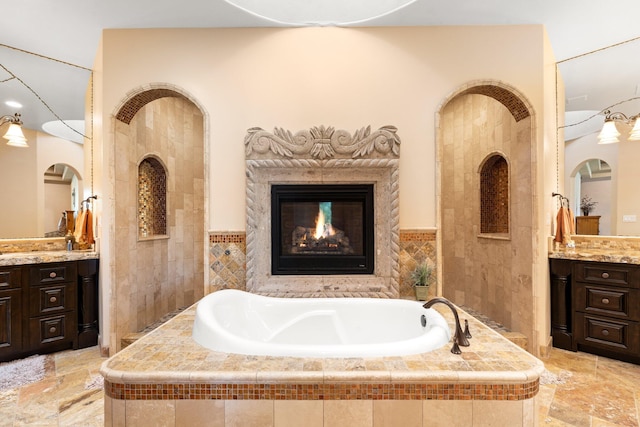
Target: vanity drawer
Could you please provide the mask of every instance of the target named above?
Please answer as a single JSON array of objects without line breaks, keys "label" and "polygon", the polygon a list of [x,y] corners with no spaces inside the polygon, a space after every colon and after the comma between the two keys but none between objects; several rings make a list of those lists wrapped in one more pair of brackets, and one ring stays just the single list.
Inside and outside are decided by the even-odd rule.
[{"label": "vanity drawer", "polygon": [[640,300],[640,290],[620,287],[616,287],[598,286],[585,283],[576,283],[573,290],[574,296],[574,310],[594,314],[619,317],[637,321],[640,321],[640,306],[631,302]]},{"label": "vanity drawer", "polygon": [[21,286],[22,269],[19,267],[10,267],[8,268],[0,268],[0,290],[20,288]]},{"label": "vanity drawer", "polygon": [[76,306],[76,287],[74,283],[67,283],[48,286],[31,287],[30,292],[30,316],[37,316],[70,310],[75,310]]},{"label": "vanity drawer", "polygon": [[66,341],[72,342],[76,333],[77,336],[76,327],[76,323],[74,319],[74,313],[70,313],[60,315],[37,318],[30,318],[29,325],[30,337],[29,341],[32,348],[40,348],[47,345],[60,343]]},{"label": "vanity drawer", "polygon": [[45,264],[30,268],[30,285],[40,285],[73,281],[77,281],[76,263],[58,263],[54,264]]},{"label": "vanity drawer", "polygon": [[636,288],[640,288],[640,269],[634,266],[625,264],[589,263],[576,263],[574,272],[576,281],[607,285],[619,286]]},{"label": "vanity drawer", "polygon": [[576,335],[578,343],[598,348],[612,350],[622,353],[637,355],[640,350],[640,323],[636,322],[611,319],[580,313],[575,313],[576,323]]}]

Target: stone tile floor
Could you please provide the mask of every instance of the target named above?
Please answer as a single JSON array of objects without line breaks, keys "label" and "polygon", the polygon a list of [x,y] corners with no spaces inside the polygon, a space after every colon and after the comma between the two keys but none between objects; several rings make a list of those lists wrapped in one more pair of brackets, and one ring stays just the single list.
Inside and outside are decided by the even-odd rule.
[{"label": "stone tile floor", "polygon": [[[640,391],[640,366],[580,352],[576,353],[552,348],[549,358],[544,360],[548,372],[543,377],[539,395],[539,426],[572,426],[597,427],[628,426],[639,427]],[[0,426],[103,426],[103,392],[96,376],[101,363],[106,359],[100,357],[98,347],[62,352],[47,356],[46,375],[42,381],[0,392]]]},{"label": "stone tile floor", "polygon": [[80,426],[84,427],[103,426],[104,421],[102,378],[98,371],[105,358],[101,357],[97,346],[75,351],[70,350],[47,355],[45,363],[45,376],[41,381],[25,385],[17,388],[0,391],[0,426]]}]

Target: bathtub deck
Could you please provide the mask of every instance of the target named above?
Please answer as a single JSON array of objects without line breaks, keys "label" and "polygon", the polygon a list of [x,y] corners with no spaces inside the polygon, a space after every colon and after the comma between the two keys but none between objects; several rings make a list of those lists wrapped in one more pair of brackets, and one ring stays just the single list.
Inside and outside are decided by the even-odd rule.
[{"label": "bathtub deck", "polygon": [[[534,399],[538,391],[540,374],[545,370],[542,362],[461,310],[461,321],[468,319],[472,337],[470,347],[461,347],[462,355],[455,355],[450,352],[451,344],[429,353],[406,356],[375,358],[305,358],[239,355],[212,351],[198,345],[190,336],[196,309],[194,305],[104,362],[100,371],[105,378],[105,421],[125,412],[118,405],[138,401],[203,401],[234,402],[239,400],[300,401],[391,401],[410,400],[428,402],[453,400],[488,404],[499,401],[525,404],[524,410],[516,408],[526,418],[535,411]],[[453,317],[447,308],[435,306],[438,310],[453,328]],[[513,425],[530,425],[527,421]]]}]

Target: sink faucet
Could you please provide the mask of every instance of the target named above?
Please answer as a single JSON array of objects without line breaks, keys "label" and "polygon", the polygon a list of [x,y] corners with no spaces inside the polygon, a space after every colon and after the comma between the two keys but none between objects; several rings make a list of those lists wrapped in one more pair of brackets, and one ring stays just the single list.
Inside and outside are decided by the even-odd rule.
[{"label": "sink faucet", "polygon": [[466,333],[463,333],[458,315],[457,310],[453,304],[448,300],[442,297],[436,297],[424,303],[423,307],[427,309],[438,303],[444,304],[450,308],[453,313],[455,319],[456,329],[455,334],[453,339],[454,343],[451,352],[455,354],[461,354],[460,346],[465,346],[465,347],[470,345],[468,339],[472,336],[468,331],[468,323],[466,323]]}]

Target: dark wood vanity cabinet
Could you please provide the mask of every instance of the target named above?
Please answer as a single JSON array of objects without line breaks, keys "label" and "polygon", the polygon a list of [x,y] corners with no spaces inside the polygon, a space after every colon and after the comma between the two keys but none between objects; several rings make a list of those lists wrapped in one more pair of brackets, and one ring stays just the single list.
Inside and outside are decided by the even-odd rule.
[{"label": "dark wood vanity cabinet", "polygon": [[551,272],[551,309],[553,346],[574,351],[579,350],[640,364],[640,266],[620,263],[609,263],[552,259],[550,264]]},{"label": "dark wood vanity cabinet", "polygon": [[0,267],[0,362],[34,354],[40,354],[69,349],[83,348],[97,344],[98,330],[98,259],[83,260],[4,267]]},{"label": "dark wood vanity cabinet", "polygon": [[77,262],[65,262],[63,263],[41,264],[30,267],[29,272],[29,318],[28,322],[29,348],[55,351],[66,348],[77,348]]},{"label": "dark wood vanity cabinet", "polygon": [[609,357],[619,356],[640,359],[640,267],[622,264],[578,262],[574,264],[574,280],[572,284],[575,340],[579,349],[602,354]]}]

